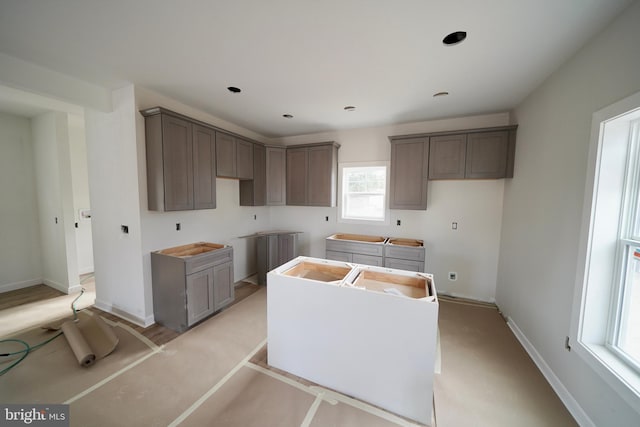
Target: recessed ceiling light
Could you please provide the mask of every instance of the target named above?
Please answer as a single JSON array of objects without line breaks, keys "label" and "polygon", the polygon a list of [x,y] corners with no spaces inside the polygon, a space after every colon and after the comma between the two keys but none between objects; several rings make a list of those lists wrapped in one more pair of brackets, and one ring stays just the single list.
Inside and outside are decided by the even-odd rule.
[{"label": "recessed ceiling light", "polygon": [[241,89],[237,87],[231,86],[227,87],[227,89],[233,93],[240,93],[241,91]]},{"label": "recessed ceiling light", "polygon": [[443,44],[451,46],[451,45],[455,45],[460,43],[466,39],[467,35],[468,34],[464,31],[457,31],[447,35],[443,40]]},{"label": "recessed ceiling light", "polygon": [[346,111],[355,111],[356,107],[354,106],[345,106],[344,109]]},{"label": "recessed ceiling light", "polygon": [[294,116],[290,114],[283,114],[283,117],[289,119],[293,118]]},{"label": "recessed ceiling light", "polygon": [[438,97],[445,96],[449,95],[449,92],[445,91],[440,91],[442,92],[438,92],[433,95],[433,97]]}]

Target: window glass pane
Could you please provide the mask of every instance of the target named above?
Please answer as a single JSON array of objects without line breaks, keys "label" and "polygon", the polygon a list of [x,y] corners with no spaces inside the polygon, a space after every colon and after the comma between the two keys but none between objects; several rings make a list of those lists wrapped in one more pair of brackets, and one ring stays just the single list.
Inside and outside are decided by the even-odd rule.
[{"label": "window glass pane", "polygon": [[343,181],[342,190],[342,218],[349,219],[384,221],[385,217],[386,166],[364,166],[362,167],[344,167],[342,177]]},{"label": "window glass pane", "polygon": [[620,325],[618,335],[618,347],[640,366],[640,247],[628,246],[628,257],[627,272],[623,288],[622,309],[620,312]]}]

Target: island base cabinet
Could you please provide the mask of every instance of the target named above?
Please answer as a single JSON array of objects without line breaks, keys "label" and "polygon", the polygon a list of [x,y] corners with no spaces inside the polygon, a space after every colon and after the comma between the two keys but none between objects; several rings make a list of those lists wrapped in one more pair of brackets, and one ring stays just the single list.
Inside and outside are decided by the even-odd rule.
[{"label": "island base cabinet", "polygon": [[[304,257],[299,257],[268,273],[267,314],[268,344],[268,361],[269,365],[405,417],[431,426],[432,416],[433,387],[437,342],[438,307],[437,296],[431,275]],[[395,289],[404,296],[386,292],[387,287]]]}]

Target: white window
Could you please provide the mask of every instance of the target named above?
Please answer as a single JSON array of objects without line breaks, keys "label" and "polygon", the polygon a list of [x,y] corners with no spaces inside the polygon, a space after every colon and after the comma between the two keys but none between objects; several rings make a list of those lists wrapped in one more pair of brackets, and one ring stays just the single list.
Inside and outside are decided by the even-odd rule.
[{"label": "white window", "polygon": [[340,211],[340,222],[375,223],[388,224],[388,218],[386,206],[387,185],[388,175],[386,162],[377,162],[373,163],[341,163],[339,167]]},{"label": "white window", "polygon": [[628,158],[620,219],[620,236],[618,240],[616,263],[617,276],[614,280],[612,288],[613,303],[609,321],[608,338],[607,345],[640,373],[640,194],[640,140],[639,136],[640,120],[630,121],[629,131]]},{"label": "white window", "polygon": [[576,343],[572,348],[633,407],[640,412],[640,92],[594,114],[587,178],[581,243],[576,278],[576,290],[571,334]]}]

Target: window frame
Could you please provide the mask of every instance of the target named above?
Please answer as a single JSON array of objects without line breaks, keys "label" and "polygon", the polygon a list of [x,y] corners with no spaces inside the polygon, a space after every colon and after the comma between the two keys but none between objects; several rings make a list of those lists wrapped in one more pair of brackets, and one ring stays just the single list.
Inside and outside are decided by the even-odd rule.
[{"label": "window frame", "polygon": [[[372,161],[368,162],[340,162],[338,165],[338,201],[337,205],[338,210],[337,221],[340,223],[370,225],[389,225],[390,221],[390,211],[388,206],[390,179],[390,162],[386,161]],[[343,206],[344,208],[344,194],[343,190],[344,176],[344,170],[348,168],[365,168],[368,167],[385,167],[385,188],[383,204],[384,216],[384,220],[363,219],[359,219],[344,217]]]},{"label": "window frame", "polygon": [[630,200],[625,190],[631,177],[628,172],[632,166],[637,173],[640,165],[640,152],[636,158],[636,166],[630,163],[630,143],[634,136],[639,150],[638,134],[632,132],[634,122],[640,119],[640,91],[593,114],[585,190],[580,243],[578,248],[574,300],[571,317],[570,350],[574,351],[634,409],[640,413],[640,372],[623,357],[613,344],[612,338],[617,332],[615,313],[620,307],[623,274],[621,261],[623,255],[621,239],[624,227],[628,227],[629,215],[622,215],[629,207]]},{"label": "window frame", "polygon": [[636,360],[629,356],[619,345],[624,307],[630,271],[632,267],[629,265],[630,251],[640,247],[640,231],[638,226],[640,214],[640,163],[640,117],[629,121],[629,139],[628,160],[625,166],[626,174],[623,192],[623,200],[620,218],[620,230],[616,258],[616,272],[612,288],[612,299],[610,308],[606,347],[640,375],[640,360]]}]

